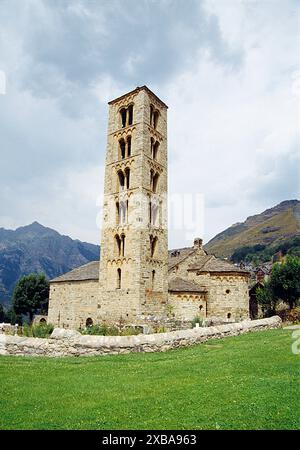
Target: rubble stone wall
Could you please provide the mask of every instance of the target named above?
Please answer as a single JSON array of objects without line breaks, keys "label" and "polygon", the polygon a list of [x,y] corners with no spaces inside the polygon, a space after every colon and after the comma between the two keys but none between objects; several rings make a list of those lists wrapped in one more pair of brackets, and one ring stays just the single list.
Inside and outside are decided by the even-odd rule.
[{"label": "rubble stone wall", "polygon": [[147,335],[143,334],[134,336],[97,336],[81,335],[78,331],[55,328],[50,339],[33,338],[14,336],[0,334],[0,355],[41,356],[48,356],[52,357],[65,356],[96,356],[114,354],[121,354],[133,352],[161,352],[181,347],[184,347],[204,342],[210,339],[220,339],[230,336],[234,336],[249,332],[264,330],[281,327],[282,322],[278,315],[270,318],[242,322],[210,327],[197,328],[163,333],[151,334]]}]

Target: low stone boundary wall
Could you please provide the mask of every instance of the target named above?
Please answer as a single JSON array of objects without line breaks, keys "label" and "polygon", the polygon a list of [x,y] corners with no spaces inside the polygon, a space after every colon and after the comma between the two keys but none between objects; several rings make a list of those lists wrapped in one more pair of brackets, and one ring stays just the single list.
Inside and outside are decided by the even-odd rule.
[{"label": "low stone boundary wall", "polygon": [[0,334],[8,334],[13,335],[17,334],[18,330],[18,325],[13,325],[9,323],[0,323]]},{"label": "low stone boundary wall", "polygon": [[188,346],[206,341],[210,339],[221,339],[228,336],[234,336],[249,332],[278,328],[282,327],[282,320],[277,316],[269,318],[242,322],[204,328],[197,328],[170,332],[145,335],[144,334],[132,336],[96,336],[82,335],[76,331],[56,328],[49,339],[33,338],[14,336],[0,335],[0,355],[46,356],[54,357],[63,356],[86,356],[114,354],[121,354],[133,352],[161,352],[176,348]]}]

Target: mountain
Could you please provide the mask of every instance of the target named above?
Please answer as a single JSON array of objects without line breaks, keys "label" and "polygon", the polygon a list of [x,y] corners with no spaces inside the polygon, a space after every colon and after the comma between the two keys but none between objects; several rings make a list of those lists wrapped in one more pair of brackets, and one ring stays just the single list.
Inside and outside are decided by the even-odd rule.
[{"label": "mountain", "polygon": [[[0,303],[9,304],[15,284],[21,276],[33,272],[44,272],[50,280],[79,266],[91,261],[99,260],[100,250],[99,246],[73,239],[35,222],[29,225],[12,230],[0,228]],[[300,253],[300,200],[287,200],[261,213],[247,218],[244,222],[235,224],[217,235],[205,245],[205,249],[216,256],[230,258],[237,262],[254,254],[268,258],[281,248],[289,249],[295,247]]]},{"label": "mountain", "polygon": [[300,227],[300,201],[296,200],[287,200],[259,214],[248,217],[244,222],[235,224],[225,230],[217,235],[206,244],[205,248],[208,252],[220,257],[225,257],[229,258],[238,253],[246,255],[248,248],[248,253],[262,252],[267,249],[271,255],[273,248],[275,254],[283,245],[299,245]]},{"label": "mountain", "polygon": [[71,239],[70,237],[62,235],[50,228],[45,227],[37,222],[35,222],[30,225],[24,226],[11,231],[0,227],[0,303],[9,303],[15,284],[21,276],[33,272],[44,272],[50,280],[51,279],[88,262],[95,260],[99,260],[100,248],[99,246]]}]

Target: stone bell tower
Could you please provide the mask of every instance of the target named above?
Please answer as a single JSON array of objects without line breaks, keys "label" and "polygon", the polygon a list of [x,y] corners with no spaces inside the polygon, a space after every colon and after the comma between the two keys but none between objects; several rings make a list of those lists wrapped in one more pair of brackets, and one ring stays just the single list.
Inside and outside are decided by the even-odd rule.
[{"label": "stone bell tower", "polygon": [[100,278],[99,276],[100,297],[98,307],[98,321],[116,322],[120,320],[134,324],[145,323],[149,320],[158,319],[165,317],[168,289],[167,189],[167,106],[152,92],[145,85],[109,102],[109,116],[104,191],[103,221],[101,243]]}]

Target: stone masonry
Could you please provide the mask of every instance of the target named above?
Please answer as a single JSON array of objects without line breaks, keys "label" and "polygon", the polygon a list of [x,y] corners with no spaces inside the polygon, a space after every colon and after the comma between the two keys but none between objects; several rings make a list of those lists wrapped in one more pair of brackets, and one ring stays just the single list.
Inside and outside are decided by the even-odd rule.
[{"label": "stone masonry", "polygon": [[167,106],[144,85],[110,102],[105,170],[103,220],[101,242],[101,259],[82,266],[51,281],[48,317],[48,322],[58,327],[77,329],[97,323],[124,323],[136,325],[166,325],[171,319],[184,327],[197,316],[214,323],[241,321],[249,318],[248,272],[206,253],[202,246],[202,239],[196,238],[192,247],[168,251],[167,202],[168,170],[167,143]]},{"label": "stone masonry", "polygon": [[119,318],[131,322],[142,322],[151,309],[151,314],[163,315],[168,294],[167,275],[168,266],[167,225],[167,106],[145,87],[140,88],[109,103],[109,118],[104,190],[104,202],[99,281],[100,289],[98,316],[99,321],[113,321]]},{"label": "stone masonry", "polygon": [[255,320],[203,328],[199,328],[147,335],[143,334],[135,336],[95,336],[83,335],[73,330],[55,329],[52,334],[50,339],[32,338],[23,337],[0,334],[0,355],[39,356],[49,356],[53,357],[64,356],[96,356],[121,354],[133,352],[161,352],[181,347],[184,347],[204,342],[211,339],[221,339],[230,336],[234,336],[250,332],[279,328],[282,326],[281,320],[277,315],[270,318]]}]

